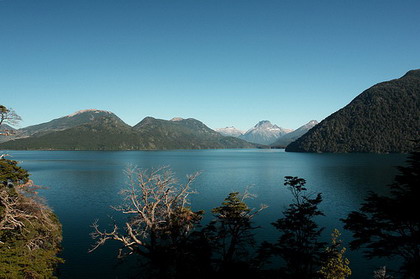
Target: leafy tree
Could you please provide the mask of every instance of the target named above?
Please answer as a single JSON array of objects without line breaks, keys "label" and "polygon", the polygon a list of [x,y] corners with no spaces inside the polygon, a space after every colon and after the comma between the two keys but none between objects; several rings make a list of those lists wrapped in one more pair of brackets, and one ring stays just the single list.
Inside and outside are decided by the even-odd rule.
[{"label": "leafy tree", "polygon": [[13,187],[11,186],[16,185],[27,183],[29,179],[29,175],[27,171],[19,166],[18,166],[16,161],[6,159],[4,155],[3,157],[0,158],[0,181],[3,186]]},{"label": "leafy tree", "polygon": [[257,227],[253,226],[252,219],[262,210],[267,206],[262,205],[258,210],[250,209],[244,200],[253,196],[247,191],[242,195],[238,192],[233,192],[228,195],[220,206],[213,209],[212,212],[216,218],[206,227],[207,236],[210,240],[214,250],[220,257],[220,271],[224,272],[233,269],[241,263],[246,263],[251,248],[255,246],[254,231]]},{"label": "leafy tree", "polygon": [[313,219],[319,216],[324,216],[323,212],[318,209],[318,205],[322,202],[322,197],[320,193],[313,198],[306,194],[305,179],[296,177],[286,176],[284,184],[291,191],[293,198],[293,202],[283,213],[284,217],[277,220],[273,224],[282,234],[276,243],[272,244],[264,242],[260,251],[261,258],[266,258],[270,256],[279,256],[284,260],[286,267],[282,268],[285,277],[301,279],[308,278],[315,278],[317,275],[316,271],[321,262],[321,259],[324,254],[325,243],[318,240],[323,230],[317,224]]},{"label": "leafy tree", "polygon": [[351,275],[351,270],[349,267],[349,263],[350,263],[348,259],[343,256],[346,250],[344,247],[340,249],[341,244],[341,240],[339,240],[340,232],[336,229],[334,229],[332,235],[331,242],[330,246],[326,248],[326,259],[321,268],[319,272],[322,278],[327,279],[345,279]]},{"label": "leafy tree", "polygon": [[[18,165],[16,161],[12,160],[6,159],[7,153],[0,155],[0,278],[55,278],[54,274],[56,265],[64,261],[56,256],[60,249],[60,244],[62,237],[61,225],[58,219],[51,210],[43,202],[38,196],[36,191],[39,187],[35,186],[29,178],[29,173]],[[0,104],[0,125],[4,123],[11,124],[15,124],[22,119],[12,110]],[[9,135],[11,131],[2,129],[0,135]]]},{"label": "leafy tree", "polygon": [[390,192],[389,196],[384,196],[371,192],[369,194],[359,211],[354,211],[349,214],[347,218],[342,220],[345,224],[345,228],[352,231],[354,239],[350,244],[351,249],[365,248],[365,254],[368,258],[379,257],[398,257],[402,259],[403,263],[400,269],[404,278],[420,278],[420,214],[420,205],[419,201],[420,195],[420,152],[413,152],[408,158],[408,166],[403,167],[399,167],[400,174],[395,177],[395,182],[390,185]]}]

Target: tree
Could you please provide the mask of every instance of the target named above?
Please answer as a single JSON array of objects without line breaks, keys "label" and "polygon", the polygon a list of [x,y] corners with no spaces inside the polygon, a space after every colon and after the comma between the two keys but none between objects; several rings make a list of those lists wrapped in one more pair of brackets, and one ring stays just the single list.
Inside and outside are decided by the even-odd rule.
[{"label": "tree", "polygon": [[271,224],[278,229],[282,234],[276,243],[272,244],[264,242],[260,250],[261,259],[271,256],[280,256],[286,264],[286,267],[282,268],[284,275],[294,279],[315,278],[317,269],[321,262],[321,259],[324,254],[325,243],[318,240],[323,230],[317,224],[313,219],[319,216],[324,216],[323,212],[318,209],[318,205],[322,202],[322,197],[320,193],[313,198],[305,194],[306,188],[305,189],[306,180],[301,178],[286,176],[284,184],[291,191],[293,198],[293,202],[283,213],[284,217]]},{"label": "tree", "polygon": [[249,251],[255,244],[254,235],[253,231],[259,227],[252,226],[252,219],[262,210],[267,207],[263,204],[258,210],[250,209],[244,200],[253,196],[247,191],[242,195],[238,192],[232,192],[226,197],[221,206],[214,208],[212,212],[216,218],[206,227],[207,235],[212,244],[214,250],[220,257],[219,261],[220,263],[219,271],[226,272],[230,269],[234,269],[234,266],[246,262]]},{"label": "tree", "polygon": [[179,184],[172,171],[165,168],[150,171],[133,168],[126,171],[129,181],[129,188],[121,192],[124,198],[124,204],[114,209],[130,216],[124,226],[124,231],[115,223],[111,232],[101,231],[96,221],[92,226],[94,230],[91,235],[96,242],[90,251],[90,253],[109,240],[119,241],[123,246],[120,250],[119,257],[135,254],[139,255],[149,260],[151,264],[158,268],[161,277],[177,271],[177,266],[181,260],[185,258],[184,252],[194,228],[201,220],[204,211],[194,212],[189,206],[189,195],[193,193],[191,186],[198,174],[188,175],[186,184]]},{"label": "tree", "polygon": [[378,269],[379,270],[374,271],[374,279],[392,279],[393,277],[388,275],[386,269],[386,267],[384,266]]},{"label": "tree", "polygon": [[350,261],[343,256],[347,248],[340,248],[342,242],[339,238],[341,234],[336,228],[331,235],[331,245],[326,248],[326,259],[323,264],[319,272],[322,278],[327,279],[345,279],[351,275],[351,270],[349,266]]},{"label": "tree", "polygon": [[[29,178],[29,173],[24,169],[20,167],[16,161],[7,159],[7,153],[0,155],[0,278],[54,278],[55,266],[64,261],[56,256],[60,249],[60,245],[62,237],[61,225],[56,215],[45,204],[42,199],[38,196],[36,191],[39,187],[34,185]],[[0,125],[4,123],[15,124],[20,121],[20,117],[12,110],[0,104]],[[0,130],[0,135],[9,135],[11,131],[5,130]]]},{"label": "tree", "polygon": [[27,171],[18,166],[16,161],[0,158],[0,278],[56,278],[53,276],[56,265],[63,261],[55,255],[60,251],[61,233],[61,225],[52,211],[43,202],[38,196],[36,192],[37,187],[29,179],[29,175]]},{"label": "tree", "polygon": [[[18,115],[16,113],[13,109],[5,107],[4,105],[0,105],[0,126],[3,124],[16,125],[20,120],[21,122],[21,117]],[[9,135],[13,132],[9,129],[1,129],[0,131],[0,135]]]},{"label": "tree", "polygon": [[341,220],[345,223],[345,228],[353,232],[353,240],[350,244],[351,249],[365,248],[365,256],[369,258],[378,257],[397,257],[403,260],[399,271],[403,274],[403,278],[420,278],[420,215],[417,213],[420,212],[420,152],[412,152],[407,161],[408,165],[404,167],[399,167],[400,174],[395,177],[394,183],[390,185],[390,192],[389,196],[383,196],[370,192],[359,210],[351,212],[346,219]]}]

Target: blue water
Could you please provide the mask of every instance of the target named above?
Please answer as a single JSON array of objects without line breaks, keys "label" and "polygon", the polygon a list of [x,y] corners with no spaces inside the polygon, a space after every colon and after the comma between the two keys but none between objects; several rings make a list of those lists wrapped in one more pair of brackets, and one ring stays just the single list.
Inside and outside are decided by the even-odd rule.
[{"label": "blue water", "polygon": [[[394,166],[403,165],[407,155],[399,154],[316,154],[286,153],[281,150],[196,150],[192,151],[137,151],[115,152],[63,151],[7,151],[29,171],[36,184],[46,187],[39,192],[59,217],[63,225],[63,249],[62,256],[66,262],[60,268],[59,278],[124,278],[133,263],[119,264],[116,259],[118,243],[110,243],[89,254],[87,252],[93,242],[88,234],[93,230],[89,226],[98,218],[101,226],[105,227],[111,223],[110,215],[118,220],[123,217],[109,207],[121,204],[122,198],[118,193],[126,187],[126,180],[123,170],[132,164],[142,168],[156,168],[169,165],[182,182],[188,174],[200,171],[200,175],[193,186],[199,193],[191,197],[192,207],[197,210],[202,208],[207,212],[205,222],[211,219],[210,209],[219,205],[230,191],[243,191],[247,186],[258,197],[248,202],[253,208],[265,203],[270,207],[257,216],[256,221],[261,227],[256,238],[275,241],[279,233],[269,224],[282,216],[281,213],[291,201],[291,195],[283,185],[284,176],[298,176],[306,179],[309,191],[315,193],[322,192],[324,200],[321,206],[327,216],[319,218],[319,224],[326,227],[324,236],[327,240],[332,229],[339,228],[345,241],[352,239],[350,233],[342,230],[342,224],[338,219],[346,217],[347,213],[358,208],[369,189],[383,194],[387,192],[386,185],[390,184],[397,172]],[[372,278],[372,271],[382,265],[390,265],[389,260],[368,261],[361,257],[361,251],[353,252],[348,251],[354,278]]]}]

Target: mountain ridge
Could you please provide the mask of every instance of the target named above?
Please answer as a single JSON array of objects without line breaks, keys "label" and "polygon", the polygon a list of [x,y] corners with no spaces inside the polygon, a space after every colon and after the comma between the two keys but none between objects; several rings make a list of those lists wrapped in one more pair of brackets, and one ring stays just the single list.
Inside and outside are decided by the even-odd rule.
[{"label": "mountain ridge", "polygon": [[318,121],[314,120],[312,120],[293,131],[282,136],[269,146],[276,148],[284,148],[292,142],[296,140],[305,134],[311,129],[318,124]]},{"label": "mountain ridge", "polygon": [[274,124],[267,120],[262,120],[255,125],[242,135],[239,136],[240,139],[243,139],[249,142],[258,144],[269,145],[276,141],[277,139],[293,130],[289,129],[285,129],[278,126]]},{"label": "mountain ridge", "polygon": [[379,83],[367,89],[354,98],[349,104],[329,116],[300,138],[287,146],[286,151],[295,152],[338,152],[342,153],[355,152],[394,153],[406,153],[414,151],[415,144],[413,140],[419,140],[420,114],[420,69],[408,71],[402,78]]},{"label": "mountain ridge", "polygon": [[[184,119],[179,119],[175,121],[158,119],[151,117],[146,117],[132,128],[111,112],[94,110],[85,110],[47,122],[24,128],[34,133],[20,138],[15,138],[0,144],[0,148],[7,149],[52,150],[156,150],[179,149],[211,149],[234,148],[255,148],[256,146],[245,141],[231,137],[225,137],[214,131],[201,122],[192,118]],[[75,122],[70,124],[69,119]]]}]

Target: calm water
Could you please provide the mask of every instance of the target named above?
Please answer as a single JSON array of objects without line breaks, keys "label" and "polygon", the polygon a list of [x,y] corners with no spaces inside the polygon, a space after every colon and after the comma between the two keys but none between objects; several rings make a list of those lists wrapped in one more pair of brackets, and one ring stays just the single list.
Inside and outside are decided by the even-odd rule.
[{"label": "calm water", "polygon": [[[198,171],[202,172],[193,187],[200,193],[192,197],[192,205],[194,209],[203,209],[209,212],[211,208],[218,206],[227,194],[232,191],[241,191],[249,186],[258,197],[248,203],[255,207],[262,203],[270,206],[258,216],[256,222],[264,228],[258,235],[259,239],[275,240],[278,235],[270,224],[281,216],[281,211],[291,202],[291,196],[283,184],[284,175],[298,176],[306,179],[308,188],[312,193],[322,192],[324,200],[321,206],[327,216],[319,219],[319,223],[326,227],[325,237],[329,238],[330,231],[334,228],[343,228],[339,218],[344,218],[349,211],[357,209],[369,189],[383,194],[396,173],[395,166],[404,164],[406,155],[396,154],[379,155],[375,154],[312,154],[286,153],[280,150],[208,150],[204,151],[142,151],[124,152],[16,151],[7,152],[16,160],[21,161],[21,165],[30,171],[32,179],[38,184],[47,187],[40,192],[57,214],[62,222],[64,235],[62,256],[66,262],[60,269],[60,278],[123,278],[126,271],[130,269],[130,263],[121,265],[115,260],[117,245],[107,244],[91,254],[86,253],[93,241],[88,237],[91,230],[90,225],[96,218],[103,227],[111,223],[109,215],[117,219],[121,216],[109,207],[121,203],[121,196],[117,193],[126,186],[123,171],[129,165],[136,165],[141,168],[156,168],[162,166],[170,166],[180,179],[184,179],[186,175]],[[348,252],[353,272],[352,278],[371,278],[372,271],[381,265],[390,265],[385,261],[367,261],[360,256],[360,252]],[[342,231],[344,240],[350,239],[349,232]],[[207,213],[207,221],[212,217]]]}]

